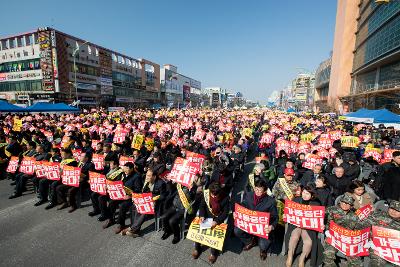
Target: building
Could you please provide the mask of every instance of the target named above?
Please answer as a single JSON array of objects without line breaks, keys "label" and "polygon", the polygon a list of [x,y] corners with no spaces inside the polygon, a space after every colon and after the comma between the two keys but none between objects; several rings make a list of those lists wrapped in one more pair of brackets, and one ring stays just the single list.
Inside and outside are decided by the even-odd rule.
[{"label": "building", "polygon": [[329,87],[331,70],[332,58],[329,58],[321,63],[317,69],[316,71],[315,78],[315,88],[314,101],[314,105],[317,111],[322,112],[327,112],[331,111],[330,107],[328,105],[328,101]]},{"label": "building", "polygon": [[312,105],[314,94],[314,88],[315,78],[314,74],[310,73],[299,73],[296,78],[292,81],[291,92],[292,99],[294,106],[295,110],[306,110]]},{"label": "building", "polygon": [[219,87],[208,87],[204,89],[202,93],[206,95],[209,100],[209,103],[206,104],[210,106],[210,107],[217,108],[222,108],[227,107],[228,102],[227,101],[227,95],[228,93],[226,89]]},{"label": "building", "polygon": [[354,55],[351,78],[351,87],[348,95],[340,98],[343,104],[349,107],[350,110],[356,110],[363,107],[364,108],[375,109],[386,108],[396,112],[400,111],[399,107],[400,103],[400,1],[389,1],[389,3],[377,3],[377,1],[370,1],[364,0],[360,2],[359,9],[357,16],[357,28],[355,32],[355,40]]},{"label": "building", "polygon": [[65,102],[69,103],[79,100],[81,105],[88,106],[127,106],[136,107],[151,106],[159,102],[160,92],[160,66],[145,59],[136,59],[122,54],[48,27],[24,33],[6,37],[0,38],[0,98],[21,104],[32,104],[36,102]]},{"label": "building", "polygon": [[161,98],[161,102],[164,106],[171,107],[182,107],[190,105],[192,107],[199,107],[201,104],[201,82],[186,76],[179,73],[176,66],[169,64],[165,64],[160,71]]}]

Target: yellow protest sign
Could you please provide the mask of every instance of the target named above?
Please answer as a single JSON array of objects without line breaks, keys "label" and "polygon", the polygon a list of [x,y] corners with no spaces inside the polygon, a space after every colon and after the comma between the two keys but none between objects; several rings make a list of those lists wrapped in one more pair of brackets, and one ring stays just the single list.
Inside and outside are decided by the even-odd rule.
[{"label": "yellow protest sign", "polygon": [[146,138],[145,142],[145,146],[148,151],[152,151],[154,148],[154,139],[152,138]]},{"label": "yellow protest sign", "polygon": [[187,235],[187,239],[188,239],[206,246],[222,251],[226,234],[227,228],[227,224],[223,223],[218,225],[213,229],[209,228],[200,230],[200,218],[196,217],[191,224]]},{"label": "yellow protest sign", "polygon": [[312,133],[308,133],[306,134],[302,134],[300,138],[301,141],[311,142],[313,139],[313,135]]},{"label": "yellow protest sign", "polygon": [[114,118],[114,120],[118,125],[120,122],[120,118]]},{"label": "yellow protest sign", "polygon": [[281,201],[280,200],[276,200],[277,205],[278,217],[279,218],[278,222],[280,225],[284,225],[285,223],[283,219],[284,211],[285,204]]},{"label": "yellow protest sign", "polygon": [[250,128],[245,128],[243,129],[243,133],[246,137],[247,136],[251,137],[252,135],[253,130]]},{"label": "yellow protest sign", "polygon": [[141,147],[143,143],[144,139],[144,135],[140,135],[138,134],[134,136],[132,144],[132,148],[139,150],[140,150]]},{"label": "yellow protest sign", "polygon": [[19,131],[17,132],[21,131],[22,125],[22,120],[15,118],[14,117],[13,131]]},{"label": "yellow protest sign", "polygon": [[360,142],[358,137],[352,136],[343,136],[341,139],[341,143],[342,147],[355,148],[357,148]]}]

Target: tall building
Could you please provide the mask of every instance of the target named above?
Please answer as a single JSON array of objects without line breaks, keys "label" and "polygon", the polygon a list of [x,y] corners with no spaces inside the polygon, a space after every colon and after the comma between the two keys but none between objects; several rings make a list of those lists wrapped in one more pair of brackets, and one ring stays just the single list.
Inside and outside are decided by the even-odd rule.
[{"label": "tall building", "polygon": [[349,95],[340,99],[352,110],[356,110],[362,107],[372,109],[385,108],[399,112],[400,96],[400,1],[393,0],[388,3],[379,4],[375,1],[362,0],[360,4],[357,22],[356,38],[352,71],[352,82]]},{"label": "tall building", "polygon": [[203,90],[203,94],[207,95],[209,100],[209,101],[208,105],[214,108],[222,108],[227,106],[227,95],[228,93],[226,89],[219,87],[208,87]]},{"label": "tall building", "polygon": [[330,78],[331,70],[332,58],[329,58],[321,63],[317,69],[316,71],[315,78],[315,86],[314,103],[317,110],[317,111],[322,112],[326,112],[331,111],[331,109],[328,105],[328,98]]},{"label": "tall building", "polygon": [[199,107],[201,103],[201,82],[186,76],[179,73],[176,66],[169,64],[165,64],[160,71],[161,97],[161,102],[164,106],[171,107],[182,107],[190,105],[192,107]]},{"label": "tall building", "polygon": [[159,102],[160,90],[160,65],[144,59],[136,59],[98,45],[67,34],[48,27],[20,34],[0,38],[0,98],[21,104],[32,104],[36,102],[72,102],[79,99],[81,105],[92,106],[102,105],[109,106],[130,106],[135,107],[150,106]]},{"label": "tall building", "polygon": [[292,81],[292,85],[291,87],[292,93],[291,93],[294,106],[297,110],[305,110],[309,108],[312,104],[313,100],[314,90],[315,77],[314,74],[308,73],[301,73],[297,75],[297,77]]}]

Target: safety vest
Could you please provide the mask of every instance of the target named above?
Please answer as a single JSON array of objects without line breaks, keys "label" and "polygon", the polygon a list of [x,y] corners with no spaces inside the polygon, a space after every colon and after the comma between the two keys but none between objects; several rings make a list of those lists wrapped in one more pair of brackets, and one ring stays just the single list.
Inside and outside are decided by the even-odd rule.
[{"label": "safety vest", "polygon": [[192,208],[182,188],[182,185],[178,183],[177,185],[177,189],[179,196],[180,199],[183,205],[190,215],[191,213],[192,215]]}]

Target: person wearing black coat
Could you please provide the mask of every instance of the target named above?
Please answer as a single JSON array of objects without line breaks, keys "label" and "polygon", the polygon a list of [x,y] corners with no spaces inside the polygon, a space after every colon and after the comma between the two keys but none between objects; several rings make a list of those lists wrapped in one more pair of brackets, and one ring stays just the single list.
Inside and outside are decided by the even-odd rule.
[{"label": "person wearing black coat", "polygon": [[320,202],[322,206],[328,207],[334,205],[334,200],[331,193],[331,190],[327,184],[326,179],[324,176],[319,176],[316,180],[315,185],[315,189],[314,189],[316,196],[316,197]]},{"label": "person wearing black coat", "polygon": [[[230,202],[229,197],[225,194],[218,182],[213,182],[215,183],[210,184],[209,189],[204,191],[203,197],[200,204],[199,211],[200,222],[204,222],[204,219],[211,218],[213,219],[212,228],[220,224],[224,223],[228,216],[230,207]],[[192,253],[192,258],[196,259],[199,257],[202,251],[201,244],[199,243],[195,243],[195,248]],[[211,248],[211,253],[208,259],[210,263],[215,263],[216,259],[218,255],[218,250]],[[206,200],[205,198],[209,198]]]},{"label": "person wearing black coat", "polygon": [[232,163],[229,158],[223,153],[221,148],[219,147],[218,147],[215,152],[216,157],[215,155],[214,165],[215,165],[212,175],[211,173],[210,183],[218,182],[221,186],[226,194],[229,195],[230,192],[233,186],[233,173],[234,167]]},{"label": "person wearing black coat", "polygon": [[399,201],[400,199],[400,151],[396,151],[394,152],[393,153],[393,159],[390,165],[386,167],[386,170],[384,171],[382,183],[383,185],[383,198],[387,200],[394,200]]},{"label": "person wearing black coat", "polygon": [[300,180],[300,183],[303,187],[306,186],[311,183],[315,183],[315,181],[321,174],[322,166],[318,164],[314,166],[312,170],[308,170],[305,172]]},{"label": "person wearing black coat", "polygon": [[[287,230],[285,234],[285,247],[289,249],[287,250],[288,257],[286,262],[286,266],[288,267],[292,266],[294,254],[300,253],[298,267],[304,267],[306,258],[310,255],[311,256],[310,263],[310,267],[316,267],[322,264],[322,258],[323,248],[321,243],[318,237],[318,232],[313,230],[304,229],[291,224],[288,224]],[[316,197],[314,190],[309,186],[305,186],[302,192],[302,196],[294,198],[293,201],[300,204],[307,205],[316,206],[320,206],[321,204]]]},{"label": "person wearing black coat", "polygon": [[345,177],[344,175],[344,171],[343,167],[337,167],[333,170],[335,174],[327,176],[327,184],[331,187],[332,191],[332,195],[335,200],[338,196],[345,194],[343,193],[345,193],[352,182],[352,181]]},{"label": "person wearing black coat", "polygon": [[[164,181],[157,177],[155,173],[149,168],[146,173],[144,184],[143,189],[142,187],[141,193],[152,193],[153,199],[155,202],[154,208],[155,212],[158,212],[160,206],[163,202],[165,198],[166,194],[166,185]],[[131,212],[131,226],[121,231],[121,234],[124,235],[130,236],[135,238],[140,236],[140,231],[141,227],[146,220],[152,217],[152,215],[144,214],[140,214],[137,210],[135,205],[132,205]]]},{"label": "person wearing black coat", "polygon": [[[275,199],[267,195],[268,185],[265,180],[256,180],[254,188],[254,192],[247,192],[245,196],[241,205],[250,210],[255,211],[266,212],[270,213],[269,224],[268,228],[264,230],[268,234],[275,228],[278,222],[278,216],[277,207]],[[234,233],[245,245],[243,249],[244,251],[248,251],[258,243],[260,250],[260,256],[261,260],[265,260],[267,257],[267,252],[271,244],[271,240],[254,236],[236,227],[235,226]]]}]

